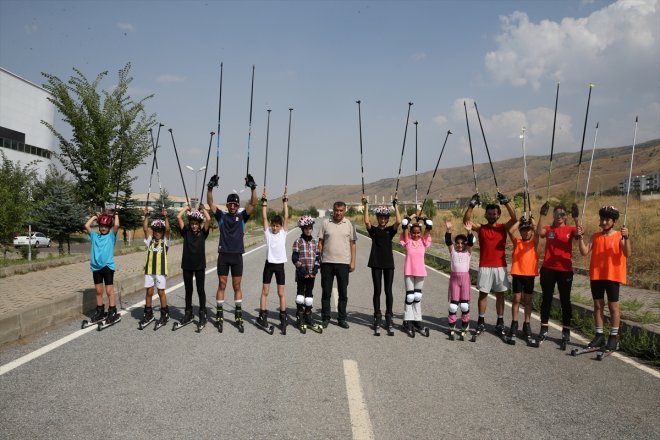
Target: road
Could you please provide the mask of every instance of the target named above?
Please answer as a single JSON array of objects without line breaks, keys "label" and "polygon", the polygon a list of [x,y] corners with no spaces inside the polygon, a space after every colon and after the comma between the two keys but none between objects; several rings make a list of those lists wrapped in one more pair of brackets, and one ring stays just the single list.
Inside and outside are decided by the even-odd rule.
[{"label": "road", "polygon": [[[210,325],[199,335],[192,325],[172,333],[170,325],[157,331],[136,329],[142,312],[139,303],[116,326],[102,331],[79,331],[79,322],[72,322],[35,341],[0,352],[0,437],[21,439],[60,438],[153,438],[355,439],[518,438],[660,438],[660,375],[654,370],[646,371],[612,356],[599,363],[589,354],[574,359],[550,340],[537,350],[520,343],[510,347],[492,334],[484,334],[477,342],[449,341],[446,335],[447,277],[431,269],[426,280],[422,308],[431,336],[411,339],[398,329],[393,337],[375,337],[369,325],[372,317],[370,272],[366,266],[370,241],[361,235],[358,242],[358,270],[349,278],[349,330],[338,328],[335,319],[322,335],[311,332],[303,335],[290,325],[288,335],[268,335],[253,324],[257,314],[265,249],[252,250],[245,255],[244,308],[247,321],[244,335],[231,325],[231,310],[221,335]],[[403,307],[403,256],[396,254],[395,319],[400,324]],[[8,364],[69,335],[71,340],[21,365]],[[178,279],[170,279],[170,305],[183,308],[183,290]],[[295,312],[292,264],[287,265],[287,299],[291,318]],[[209,311],[218,280],[213,270],[206,278]],[[273,284],[269,298],[270,320],[276,323],[277,298]],[[486,322],[494,324],[494,302],[490,302]],[[320,307],[320,279],[315,287],[315,307]],[[295,229],[289,236],[289,247],[298,233]],[[471,302],[476,320],[476,293]],[[551,329],[551,337],[559,338],[559,330]],[[181,309],[172,312],[175,318],[183,316]]]}]

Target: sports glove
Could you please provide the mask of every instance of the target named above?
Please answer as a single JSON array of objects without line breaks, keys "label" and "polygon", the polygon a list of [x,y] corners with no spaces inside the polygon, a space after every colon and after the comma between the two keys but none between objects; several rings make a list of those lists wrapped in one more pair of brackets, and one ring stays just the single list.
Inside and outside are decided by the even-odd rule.
[{"label": "sports glove", "polygon": [[432,220],[428,219],[425,219],[424,222],[425,226],[427,230],[432,230],[432,226],[433,224]]},{"label": "sports glove", "polygon": [[405,230],[407,229],[411,221],[409,217],[405,217],[402,221],[402,229]]},{"label": "sports glove", "polygon": [[505,205],[509,203],[509,199],[503,194],[500,192],[497,193],[497,198],[499,202],[501,205]]},{"label": "sports glove", "polygon": [[253,176],[252,178],[251,174],[248,174],[245,178],[245,186],[249,187],[252,190],[256,189],[257,186],[255,182]]},{"label": "sports glove", "polygon": [[571,215],[574,219],[575,218],[579,217],[579,210],[577,204],[573,203],[571,206]]},{"label": "sports glove", "polygon": [[211,189],[218,186],[219,178],[219,176],[217,175],[213,175],[210,179],[207,185],[208,189]]},{"label": "sports glove", "polygon": [[473,208],[481,205],[480,197],[479,193],[475,193],[472,197],[469,203],[469,206]]},{"label": "sports glove", "polygon": [[395,197],[392,201],[392,206],[396,208],[397,204],[398,206],[398,201]]},{"label": "sports glove", "polygon": [[543,216],[547,215],[549,211],[550,205],[547,201],[541,206],[540,211],[540,215]]}]

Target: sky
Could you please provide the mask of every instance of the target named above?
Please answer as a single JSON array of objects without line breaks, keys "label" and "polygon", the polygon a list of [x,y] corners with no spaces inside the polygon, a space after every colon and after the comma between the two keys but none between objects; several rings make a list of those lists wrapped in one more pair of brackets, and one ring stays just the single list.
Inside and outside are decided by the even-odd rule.
[{"label": "sky", "polygon": [[[283,193],[286,178],[290,193],[325,184],[360,184],[361,160],[357,99],[361,101],[362,155],[365,182],[397,176],[403,150],[402,176],[414,174],[416,142],[419,172],[433,170],[448,130],[452,130],[439,169],[471,164],[463,101],[467,104],[475,163],[488,161],[474,106],[476,100],[492,161],[522,156],[521,128],[525,127],[525,146],[527,155],[550,154],[556,87],[560,82],[554,153],[580,151],[589,87],[593,83],[584,149],[591,148],[598,121],[598,149],[633,144],[635,116],[639,115],[637,142],[660,138],[660,0],[450,1],[66,1],[0,0],[0,66],[38,84],[44,84],[43,71],[67,80],[76,67],[91,80],[102,71],[110,71],[100,87],[111,90],[119,69],[130,61],[133,80],[129,93],[136,100],[154,93],[145,106],[164,126],[160,136],[158,159],[162,184],[173,195],[184,195],[168,128],[172,128],[189,196],[202,192],[204,172],[187,171],[205,166],[211,131],[218,132],[220,63],[224,63],[219,159],[220,193],[243,189],[249,148],[249,170],[262,190],[265,176],[267,109],[271,109],[266,185],[271,198]],[[151,160],[134,171],[136,194],[148,190]],[[214,137],[209,168],[215,173],[217,141]],[[250,130],[250,91],[253,64],[255,72]],[[404,149],[408,103],[412,102]],[[286,174],[287,144],[290,152],[288,178]],[[289,114],[291,118],[291,135],[288,141]]]}]

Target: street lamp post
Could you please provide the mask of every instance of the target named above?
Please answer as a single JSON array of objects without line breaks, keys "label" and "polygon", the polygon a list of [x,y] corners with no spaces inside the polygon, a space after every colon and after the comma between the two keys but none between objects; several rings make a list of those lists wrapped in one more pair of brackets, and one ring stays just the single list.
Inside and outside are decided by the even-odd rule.
[{"label": "street lamp post", "polygon": [[192,166],[186,165],[185,167],[193,173],[195,174],[195,195],[196,196],[192,197],[196,199],[197,189],[198,173],[205,170],[206,168],[206,166],[204,166],[200,168],[197,170],[195,170]]}]

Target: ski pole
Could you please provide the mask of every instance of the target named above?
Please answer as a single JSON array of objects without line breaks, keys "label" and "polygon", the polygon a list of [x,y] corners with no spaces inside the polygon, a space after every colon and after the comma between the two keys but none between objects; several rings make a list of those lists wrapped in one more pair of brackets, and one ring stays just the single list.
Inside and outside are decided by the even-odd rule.
[{"label": "ski pole", "polygon": [[415,176],[414,174],[415,180],[415,206],[417,210],[418,202],[418,121],[414,121],[415,129]]},{"label": "ski pole", "polygon": [[422,212],[425,204],[427,200],[430,193],[431,187],[439,165],[442,156],[445,149],[445,148],[449,135],[452,134],[451,130],[448,130],[439,156],[435,166],[434,172],[429,183],[425,198],[421,206],[420,210],[417,214],[418,218]]},{"label": "ski pole", "polygon": [[580,225],[584,225],[584,219],[587,201],[588,193],[589,186],[591,173],[596,144],[597,135],[599,126],[599,123],[597,122],[595,129],[594,141],[593,144],[590,162],[587,180],[585,190],[584,199],[581,218]]},{"label": "ski pole", "polygon": [[221,115],[222,93],[223,69],[223,64],[221,61],[220,72],[220,91],[219,95],[218,118],[217,132],[216,155],[216,167],[215,174],[217,177],[219,170],[219,166],[220,146],[221,140],[220,142],[221,134]]},{"label": "ski pole", "polygon": [[546,195],[546,201],[550,200],[549,199],[549,194],[551,178],[552,167],[554,147],[555,135],[556,122],[558,103],[558,98],[560,82],[557,82],[556,93],[555,106],[553,122],[553,127],[551,144],[550,161],[548,175],[548,181]]},{"label": "ski pole", "polygon": [[167,130],[170,132],[172,140],[176,158],[178,167],[182,181],[184,192],[188,206],[190,206],[190,202],[187,193],[184,179],[180,165],[178,154],[176,147],[176,146],[173,135],[173,131],[171,128]]},{"label": "ski pole", "polygon": [[266,144],[265,160],[264,169],[264,191],[266,190],[267,176],[267,166],[268,158],[269,136],[269,132],[270,114],[272,110],[271,109],[267,109],[267,123]]},{"label": "ski pole", "polygon": [[[210,132],[210,139],[209,144],[206,161],[205,170],[203,179],[203,183],[207,182],[206,181],[207,174],[208,170],[208,166],[212,144],[213,137],[215,133],[214,132]],[[202,189],[202,193],[200,196],[199,203],[201,204],[203,200],[204,190],[205,189]]]},{"label": "ski pole", "polygon": [[575,199],[577,200],[581,168],[584,145],[586,130],[588,118],[589,109],[591,93],[594,86],[594,84],[590,82],[589,87],[588,101],[586,109],[584,126],[583,130],[582,139],[577,171],[576,180]]},{"label": "ski pole", "polygon": [[479,124],[481,129],[482,135],[485,145],[486,150],[488,157],[496,188],[498,193],[500,192],[495,173],[493,165],[486,140],[485,134],[483,128],[480,117],[476,101],[474,103],[476,112],[478,117]]},{"label": "ski pole", "polygon": [[627,218],[628,202],[631,184],[632,172],[633,163],[636,138],[638,123],[638,115],[635,120],[635,125],[633,142],[632,147],[630,167],[628,181],[624,211],[624,217],[623,226],[625,227],[627,224]]},{"label": "ski pole", "polygon": [[409,124],[410,109],[413,104],[413,102],[409,102],[408,104],[408,108],[406,124],[404,134],[403,143],[399,167],[396,184],[395,193],[395,198],[397,197],[400,177],[405,146],[407,133],[407,129]]},{"label": "ski pole", "polygon": [[[154,156],[154,160],[156,171],[157,176],[157,180],[159,187],[159,191],[160,198],[161,208],[164,208],[164,202],[162,184],[160,179],[159,168],[157,160],[156,154],[155,152]],[[159,141],[160,129],[165,125],[160,123],[159,122],[159,126],[157,134],[156,141],[155,151],[156,153],[158,149],[159,147]]]},{"label": "ski pole", "polygon": [[255,66],[253,65],[252,73],[252,77],[251,96],[250,100],[249,123],[248,140],[247,145],[247,160],[246,177],[249,173],[250,151],[251,128],[252,122],[252,114],[253,98],[254,80]]},{"label": "ski pole", "polygon": [[464,107],[466,119],[467,130],[470,150],[472,168],[474,180],[475,193],[477,193],[478,195],[477,178],[475,169],[475,165],[473,153],[473,149],[471,139],[469,123],[466,105],[466,103],[464,100]]},{"label": "ski pole", "polygon": [[288,178],[289,156],[290,145],[291,131],[291,121],[293,108],[289,108],[290,113],[289,116],[288,136],[287,147],[286,165],[285,174],[285,192],[288,193]]},{"label": "ski pole", "polygon": [[362,193],[363,198],[365,193],[364,181],[364,177],[363,156],[363,148],[362,135],[361,112],[361,101],[357,99],[356,103],[358,104],[359,127],[359,135],[360,153],[361,171]]},{"label": "ski pole", "polygon": [[528,176],[527,167],[526,154],[525,137],[526,127],[522,126],[521,133],[520,137],[522,145],[523,155],[523,208],[523,215],[528,214],[528,219],[531,214],[531,206],[529,207],[529,211],[527,211],[528,205],[528,196],[529,192],[528,183]]}]

